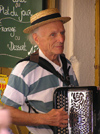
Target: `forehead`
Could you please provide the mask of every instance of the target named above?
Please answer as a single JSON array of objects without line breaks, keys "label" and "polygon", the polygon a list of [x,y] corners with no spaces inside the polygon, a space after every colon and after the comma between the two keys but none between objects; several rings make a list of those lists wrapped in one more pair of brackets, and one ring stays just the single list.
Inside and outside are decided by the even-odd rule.
[{"label": "forehead", "polygon": [[52,31],[59,30],[57,31],[61,30],[64,30],[64,27],[62,22],[60,21],[54,21],[49,23],[48,23],[40,27],[39,26],[39,30],[40,32],[47,31],[51,31],[54,30]]}]

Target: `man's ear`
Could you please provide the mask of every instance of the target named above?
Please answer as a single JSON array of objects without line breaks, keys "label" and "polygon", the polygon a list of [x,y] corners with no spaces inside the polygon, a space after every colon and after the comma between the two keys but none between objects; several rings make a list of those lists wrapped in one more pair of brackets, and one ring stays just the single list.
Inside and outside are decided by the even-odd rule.
[{"label": "man's ear", "polygon": [[33,33],[33,35],[32,35],[34,40],[38,46],[39,43],[39,35],[38,37],[37,33]]}]

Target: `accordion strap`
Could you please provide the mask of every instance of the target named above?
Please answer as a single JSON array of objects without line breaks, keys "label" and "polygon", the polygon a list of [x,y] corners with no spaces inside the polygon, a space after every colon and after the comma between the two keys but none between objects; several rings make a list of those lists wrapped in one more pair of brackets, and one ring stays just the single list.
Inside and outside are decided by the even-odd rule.
[{"label": "accordion strap", "polygon": [[41,57],[39,57],[39,63],[38,64],[45,69],[52,73],[56,76],[68,86],[69,85],[70,85],[69,73],[70,65],[68,69],[67,68],[67,60],[65,59],[61,56],[60,55],[62,62],[63,66],[64,76],[62,75],[57,71],[56,70],[52,65],[53,64],[51,64],[46,60]]},{"label": "accordion strap", "polygon": [[57,71],[56,70],[50,62],[49,62],[45,59],[41,57],[40,58],[38,52],[36,52],[27,57],[19,61],[18,63],[24,61],[31,61],[37,63],[43,68],[54,74],[56,76],[63,82],[68,86],[70,85],[70,80],[69,73],[70,65],[67,69],[67,60],[64,55],[65,54],[61,54],[60,56],[63,66],[64,76],[62,75]]}]

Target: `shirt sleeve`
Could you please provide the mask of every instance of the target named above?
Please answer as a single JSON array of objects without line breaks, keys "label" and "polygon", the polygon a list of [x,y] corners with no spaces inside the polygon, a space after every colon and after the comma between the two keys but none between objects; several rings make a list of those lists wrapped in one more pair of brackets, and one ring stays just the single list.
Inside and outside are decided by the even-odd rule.
[{"label": "shirt sleeve", "polygon": [[24,79],[26,78],[24,77],[23,77],[22,73],[25,65],[24,64],[22,68],[22,65],[18,65],[20,66],[16,66],[10,75],[8,83],[3,95],[1,100],[4,104],[15,107],[15,108],[19,108],[18,107],[23,105],[25,102],[27,94],[28,94],[29,88]]}]

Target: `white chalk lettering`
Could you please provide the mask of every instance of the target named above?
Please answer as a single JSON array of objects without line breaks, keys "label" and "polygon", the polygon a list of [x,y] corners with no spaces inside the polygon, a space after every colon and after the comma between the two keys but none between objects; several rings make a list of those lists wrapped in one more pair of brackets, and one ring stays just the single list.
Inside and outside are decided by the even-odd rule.
[{"label": "white chalk lettering", "polygon": [[18,17],[19,21],[22,21],[24,16],[31,16],[31,10],[25,11],[26,10],[22,10],[21,13],[21,17]]},{"label": "white chalk lettering", "polygon": [[16,27],[1,27],[2,32],[16,32]]},{"label": "white chalk lettering", "polygon": [[11,40],[9,44],[7,44],[7,48],[8,47],[10,51],[27,51],[26,48],[26,46],[25,41],[23,45],[15,45]]},{"label": "white chalk lettering", "polygon": [[17,27],[1,27],[1,32],[10,32],[10,36],[13,37],[15,36],[16,28]]},{"label": "white chalk lettering", "polygon": [[21,23],[23,21],[23,17],[26,16],[31,16],[32,14],[31,15],[31,10],[29,8],[27,11],[23,10],[22,9],[19,16],[18,13],[14,10],[16,10],[16,7],[13,6],[12,9],[13,7],[12,11],[9,10],[11,9],[7,6],[6,10],[1,4],[0,7],[0,13],[2,13],[2,14],[7,16],[8,15],[12,17],[17,16],[18,16],[18,19]]},{"label": "white chalk lettering", "polygon": [[20,36],[15,36],[15,40],[20,40]]},{"label": "white chalk lettering", "polygon": [[28,1],[24,0],[12,0],[13,3],[18,3],[16,2],[25,3]]},{"label": "white chalk lettering", "polygon": [[17,8],[20,7],[21,4],[19,3],[15,3],[15,7]]},{"label": "white chalk lettering", "polygon": [[10,12],[10,15],[13,16],[18,16],[17,12],[15,12],[15,7],[13,7],[13,11]]},{"label": "white chalk lettering", "polygon": [[8,5],[6,10],[1,4],[0,6],[0,13],[3,13],[4,15],[17,16],[18,16],[17,12],[15,12],[15,7],[13,7],[13,9],[14,10],[10,11]]},{"label": "white chalk lettering", "polygon": [[0,7],[0,14],[4,9],[4,8],[1,4]]}]

